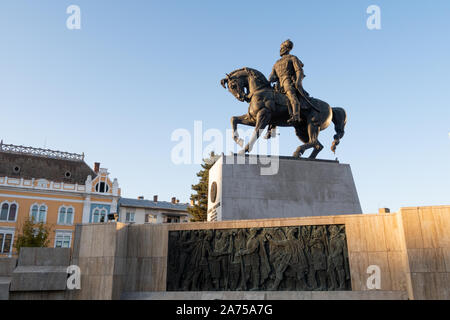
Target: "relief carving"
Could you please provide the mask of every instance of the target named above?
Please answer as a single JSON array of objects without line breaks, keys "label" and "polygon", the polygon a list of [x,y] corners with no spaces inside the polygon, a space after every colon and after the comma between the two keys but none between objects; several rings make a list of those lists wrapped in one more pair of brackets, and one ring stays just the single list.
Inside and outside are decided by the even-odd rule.
[{"label": "relief carving", "polygon": [[347,245],[344,225],[321,225],[317,226],[298,226],[265,228],[169,231],[167,291],[263,291],[267,290],[284,291],[302,291],[351,290]]}]

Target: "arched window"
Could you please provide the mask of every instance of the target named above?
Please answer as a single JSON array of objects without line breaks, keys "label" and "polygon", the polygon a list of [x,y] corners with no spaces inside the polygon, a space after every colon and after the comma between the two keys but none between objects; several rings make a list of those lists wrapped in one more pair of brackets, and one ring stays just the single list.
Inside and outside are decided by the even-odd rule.
[{"label": "arched window", "polygon": [[73,208],[69,207],[68,209],[67,207],[66,220],[66,224],[70,224],[71,225],[73,224],[74,212]]},{"label": "arched window", "polygon": [[98,223],[100,220],[100,211],[99,209],[95,209],[93,213],[93,217],[92,222],[94,223]]},{"label": "arched window", "polygon": [[61,207],[60,207],[58,215],[58,224],[61,225],[72,225],[73,223],[73,213],[74,211],[72,207],[67,207],[63,206]]},{"label": "arched window", "polygon": [[17,212],[17,204],[15,203],[11,203],[5,202],[1,204],[0,209],[0,221],[7,222],[14,222],[16,218]]},{"label": "arched window", "polygon": [[105,221],[106,213],[107,215],[107,210],[103,208],[102,209],[96,208],[93,213],[93,217],[92,222],[95,223],[103,222]]},{"label": "arched window", "polygon": [[38,216],[38,212],[39,208],[38,205],[33,205],[31,211],[31,217],[35,223],[36,221],[37,223]]},{"label": "arched window", "polygon": [[98,182],[95,186],[95,191],[98,192],[103,193],[107,193],[109,191],[109,187],[107,183],[105,182]]},{"label": "arched window", "polygon": [[43,204],[42,205],[34,204],[31,209],[31,217],[35,223],[41,223],[39,222],[45,223],[46,220],[47,206]]},{"label": "arched window", "polygon": [[66,209],[65,207],[61,207],[59,211],[58,222],[59,225],[64,225],[66,220]]},{"label": "arched window", "polygon": [[47,207],[43,205],[41,205],[39,209],[39,217],[38,222],[45,222],[46,219]]},{"label": "arched window", "polygon": [[1,207],[0,216],[0,220],[2,221],[6,221],[8,216],[9,206],[9,204],[7,203],[3,203]]},{"label": "arched window", "polygon": [[8,217],[8,221],[15,221],[16,217],[17,209],[17,205],[14,203],[10,205],[9,213]]}]

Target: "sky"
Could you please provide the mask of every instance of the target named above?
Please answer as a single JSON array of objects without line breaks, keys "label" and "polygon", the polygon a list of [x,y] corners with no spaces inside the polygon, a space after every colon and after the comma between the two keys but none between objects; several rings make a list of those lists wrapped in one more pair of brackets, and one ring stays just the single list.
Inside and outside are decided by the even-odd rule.
[{"label": "sky", "polygon": [[[349,117],[345,134],[335,156],[330,150],[334,130],[331,126],[320,134],[319,139],[325,147],[318,157],[350,164],[364,214],[375,213],[382,206],[394,211],[403,206],[450,205],[450,40],[450,0],[422,1],[351,0],[343,1],[238,1],[57,0],[2,0],[0,4],[0,37],[2,45],[0,52],[0,137],[5,143],[47,148],[84,154],[89,165],[99,161],[119,182],[124,197],[159,195],[159,200],[169,200],[173,196],[188,203],[200,164],[174,164],[170,154],[177,143],[171,140],[172,133],[181,127],[193,133],[194,121],[202,121],[203,130],[214,128],[224,131],[230,128],[230,117],[247,113],[248,105],[237,100],[218,83],[226,73],[245,66],[255,68],[268,76],[278,56],[280,43],[288,38],[294,42],[293,54],[303,60],[305,74],[304,87],[313,96],[346,110]],[[280,155],[291,155],[300,143],[291,128],[281,128],[280,133]],[[366,24],[369,14],[365,11],[372,4],[381,8],[381,30],[369,30]],[[68,7],[74,4],[81,9],[81,29],[69,30],[66,25]]]}]

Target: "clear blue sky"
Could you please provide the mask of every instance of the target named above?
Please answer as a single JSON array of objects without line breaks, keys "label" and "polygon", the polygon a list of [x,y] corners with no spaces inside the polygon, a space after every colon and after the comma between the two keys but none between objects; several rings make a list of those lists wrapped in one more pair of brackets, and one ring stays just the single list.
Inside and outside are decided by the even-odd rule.
[{"label": "clear blue sky", "polygon": [[[305,63],[304,85],[311,95],[346,109],[349,117],[345,136],[336,154],[340,161],[351,165],[363,211],[369,213],[386,206],[395,210],[402,206],[450,204],[450,40],[450,0],[422,1],[284,1],[200,1],[2,0],[0,6],[0,103],[1,111],[0,136],[7,143],[30,145],[86,154],[88,164],[98,161],[118,178],[124,197],[159,195],[161,200],[169,200],[173,195],[187,202],[200,165],[174,165],[169,154],[175,143],[169,139],[174,129],[183,128],[193,131],[194,120],[202,120],[204,128],[228,129],[230,116],[246,113],[247,105],[238,101],[218,84],[225,73],[244,66],[256,68],[268,76],[274,63],[278,58],[279,44],[288,37],[295,42],[293,53]],[[281,155],[291,155],[299,143],[292,129],[281,129]],[[372,4],[380,5],[382,30],[366,29],[366,8]],[[81,30],[68,30],[66,9],[71,3],[81,7]],[[329,149],[334,131],[331,127],[319,137],[325,148],[319,158],[331,159],[335,157]]]}]

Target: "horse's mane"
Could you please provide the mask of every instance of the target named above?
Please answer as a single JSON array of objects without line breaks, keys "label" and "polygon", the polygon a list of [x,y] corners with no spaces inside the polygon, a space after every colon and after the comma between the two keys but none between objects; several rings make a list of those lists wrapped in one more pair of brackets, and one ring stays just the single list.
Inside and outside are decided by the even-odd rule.
[{"label": "horse's mane", "polygon": [[242,68],[241,68],[234,71],[229,74],[229,77],[232,77],[237,73],[241,71],[245,71],[246,72],[251,76],[253,77],[257,84],[259,84],[263,86],[270,86],[270,84],[266,77],[259,71],[258,70],[246,67]]}]

